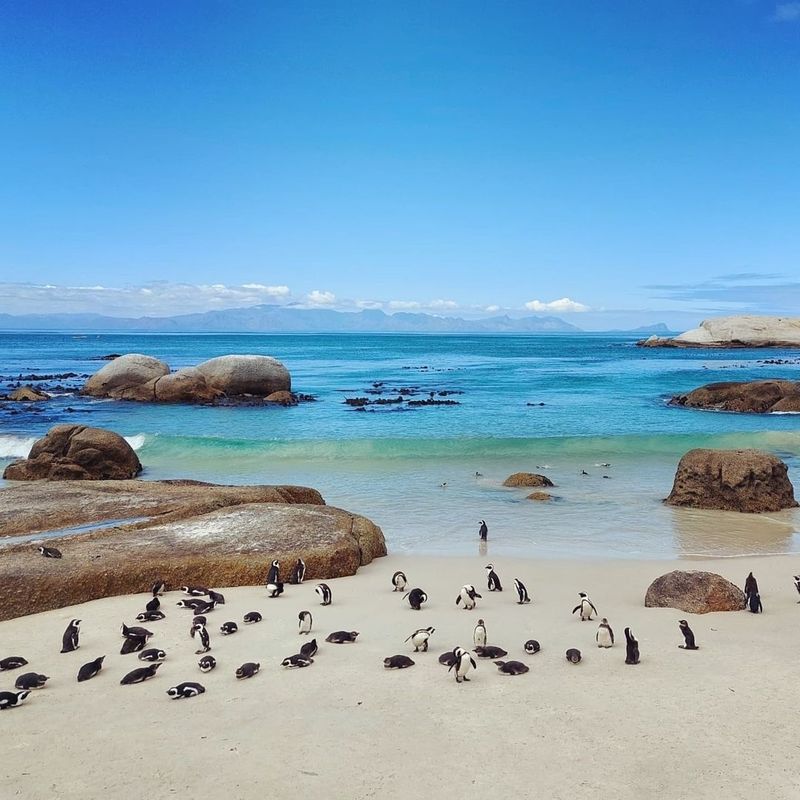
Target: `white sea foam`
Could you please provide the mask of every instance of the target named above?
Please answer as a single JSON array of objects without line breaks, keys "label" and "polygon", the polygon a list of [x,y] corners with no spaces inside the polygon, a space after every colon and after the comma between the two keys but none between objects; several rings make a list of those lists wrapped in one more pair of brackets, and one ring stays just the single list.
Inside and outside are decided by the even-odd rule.
[{"label": "white sea foam", "polygon": [[124,437],[130,446],[136,451],[143,447],[147,439],[146,434],[140,433],[142,434],[131,435],[133,436]]},{"label": "white sea foam", "polygon": [[26,458],[31,448],[36,440],[36,437],[28,437],[8,435],[0,436],[0,458]]}]

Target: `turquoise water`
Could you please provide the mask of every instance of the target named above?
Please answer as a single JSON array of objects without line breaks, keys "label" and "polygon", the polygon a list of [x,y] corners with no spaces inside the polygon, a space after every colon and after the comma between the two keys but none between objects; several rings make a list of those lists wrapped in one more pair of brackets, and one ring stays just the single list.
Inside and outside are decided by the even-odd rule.
[{"label": "turquoise water", "polygon": [[[21,373],[92,373],[104,364],[92,359],[108,353],[141,352],[160,357],[176,369],[224,353],[261,353],[278,357],[291,370],[294,390],[314,395],[317,401],[294,408],[223,408],[147,405],[81,398],[71,392],[83,378],[48,381],[64,392],[37,411],[22,407],[0,409],[0,465],[25,454],[33,440],[58,421],[112,428],[130,439],[146,468],[145,478],[189,477],[221,482],[305,483],[319,488],[330,502],[370,516],[384,528],[391,549],[419,552],[472,552],[478,519],[488,519],[494,551],[547,556],[675,556],[689,553],[733,555],[748,552],[794,552],[797,547],[794,513],[759,519],[679,513],[662,507],[659,500],[668,493],[678,457],[693,446],[766,448],[787,460],[794,479],[800,467],[800,417],[713,413],[667,407],[667,397],[709,381],[775,377],[800,380],[800,364],[765,365],[763,359],[797,360],[796,353],[756,350],[711,352],[635,348],[633,337],[620,335],[453,336],[375,335],[88,335],[0,333],[0,392]],[[360,413],[343,403],[345,397],[365,396],[375,382],[383,382],[383,398],[409,388],[420,398],[443,391],[460,405],[410,409],[391,405]],[[558,501],[545,506],[527,501],[522,493],[499,487],[506,474],[520,469],[546,472],[557,484]]]}]

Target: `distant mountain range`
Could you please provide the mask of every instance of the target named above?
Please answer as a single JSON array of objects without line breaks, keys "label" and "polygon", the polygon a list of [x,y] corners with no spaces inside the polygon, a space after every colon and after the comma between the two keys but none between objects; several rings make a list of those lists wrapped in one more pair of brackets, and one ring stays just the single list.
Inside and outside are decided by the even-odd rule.
[{"label": "distant mountain range", "polygon": [[[239,308],[165,317],[114,317],[95,314],[38,314],[20,315],[0,314],[0,330],[48,330],[128,332],[289,333],[339,332],[386,333],[495,333],[582,332],[580,328],[554,316],[531,316],[512,318],[506,315],[482,319],[469,319],[403,312],[388,314],[380,310],[364,310],[357,312],[344,312],[325,309],[303,309],[274,305],[261,305],[247,308]],[[661,324],[639,328],[633,332],[667,333],[667,325]]]}]

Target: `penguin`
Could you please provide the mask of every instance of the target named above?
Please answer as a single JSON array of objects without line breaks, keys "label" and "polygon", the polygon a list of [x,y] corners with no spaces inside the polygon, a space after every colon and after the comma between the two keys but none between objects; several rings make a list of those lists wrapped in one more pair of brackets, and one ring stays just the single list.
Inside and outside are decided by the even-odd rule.
[{"label": "penguin", "polygon": [[464,585],[456,599],[455,603],[458,605],[462,603],[465,610],[473,610],[476,606],[476,598],[482,598],[473,585]]},{"label": "penguin", "polygon": [[164,619],[166,615],[160,611],[146,611],[137,615],[136,620],[140,622],[146,622],[159,621]]},{"label": "penguin", "polygon": [[181,608],[192,610],[194,612],[199,607],[205,606],[208,602],[200,598],[189,598],[177,601],[176,605]]},{"label": "penguin", "polygon": [[606,618],[602,618],[596,633],[596,643],[599,648],[611,648],[614,644],[614,633]]},{"label": "penguin", "polygon": [[438,658],[439,663],[445,666],[451,667],[456,661],[455,650],[451,651],[448,651],[440,655]]},{"label": "penguin", "polygon": [[640,657],[639,652],[638,642],[635,638],[633,633],[629,627],[625,627],[624,631],[626,639],[626,664],[634,665],[639,664]]},{"label": "penguin", "polygon": [[0,671],[16,669],[28,664],[28,662],[25,658],[18,656],[12,656],[0,660]]},{"label": "penguin", "polygon": [[311,613],[308,611],[302,611],[298,614],[299,626],[299,634],[301,635],[310,633],[312,629],[313,619]]},{"label": "penguin", "polygon": [[592,613],[597,614],[597,610],[585,592],[579,592],[580,601],[578,605],[573,609],[572,614],[573,614],[580,610],[580,617],[581,621],[591,620],[592,616]]},{"label": "penguin", "polygon": [[158,669],[161,665],[161,662],[156,662],[144,667],[135,669],[125,675],[120,682],[121,685],[130,685],[143,682],[155,676]]},{"label": "penguin", "polygon": [[763,606],[760,597],[761,596],[757,593],[752,593],[747,596],[748,607],[750,612],[755,613],[759,613],[763,612]]},{"label": "penguin", "polygon": [[142,627],[134,626],[129,627],[123,622],[121,626],[121,632],[123,637],[126,638],[144,639],[146,640],[153,636],[152,632]]},{"label": "penguin", "polygon": [[517,593],[518,599],[518,604],[525,604],[530,602],[530,598],[527,590],[525,586],[522,581],[515,577],[514,582],[514,586]]},{"label": "penguin", "polygon": [[751,571],[748,575],[745,581],[744,588],[744,592],[746,600],[752,595],[755,594],[757,595],[759,592],[757,581]]},{"label": "penguin", "polygon": [[220,633],[223,635],[229,635],[234,633],[238,631],[238,625],[232,621],[228,621],[223,624],[220,628]]},{"label": "penguin", "polygon": [[62,637],[62,646],[61,653],[71,652],[77,650],[79,646],[79,629],[81,621],[80,619],[72,619],[68,625]]},{"label": "penguin", "polygon": [[236,670],[235,675],[237,679],[247,679],[252,677],[258,673],[260,669],[260,663],[252,662],[247,662],[243,664]]},{"label": "penguin", "polygon": [[395,655],[390,657],[385,658],[383,662],[385,669],[404,669],[415,665],[415,662],[407,656],[403,655]]},{"label": "penguin", "polygon": [[200,655],[206,653],[210,650],[210,636],[206,627],[198,623],[194,629],[200,644],[199,649],[195,651],[195,654]]},{"label": "penguin", "polygon": [[539,642],[532,639],[525,642],[524,647],[525,652],[530,655],[535,654],[539,652],[541,648]]},{"label": "penguin", "polygon": [[27,690],[43,688],[49,679],[49,676],[32,672],[28,672],[18,676],[14,684],[16,689],[21,690]]},{"label": "penguin", "polygon": [[487,582],[489,591],[503,591],[499,578],[495,572],[493,564],[488,564],[485,568],[487,572]]},{"label": "penguin", "polygon": [[414,646],[414,652],[427,652],[429,640],[430,636],[435,632],[435,628],[431,627],[422,629],[418,629],[407,638],[405,642],[411,641]]},{"label": "penguin", "polygon": [[141,651],[137,656],[139,660],[151,662],[161,662],[165,660],[167,656],[166,652],[160,649],[155,648],[152,648]]},{"label": "penguin", "polygon": [[330,587],[324,583],[320,583],[315,588],[315,593],[318,594],[321,599],[320,605],[327,606],[332,603],[332,593]]},{"label": "penguin", "polygon": [[266,584],[276,584],[280,582],[280,564],[278,560],[273,560],[269,569],[266,580]]},{"label": "penguin", "polygon": [[580,662],[582,657],[580,650],[575,648],[571,648],[566,651],[566,659],[571,663],[576,664]]},{"label": "penguin", "polygon": [[154,594],[151,600],[146,604],[145,609],[146,612],[151,612],[158,611],[160,607],[160,601],[157,595]]},{"label": "penguin", "polygon": [[407,583],[407,579],[405,574],[401,571],[397,571],[393,574],[392,579],[393,591],[404,591]]},{"label": "penguin", "polygon": [[212,612],[215,608],[217,604],[215,600],[211,600],[207,601],[202,601],[194,605],[194,615],[204,615]]},{"label": "penguin", "polygon": [[259,612],[255,611],[251,611],[244,614],[243,620],[245,624],[252,624],[257,623],[262,621],[263,617]]},{"label": "penguin", "polygon": [[479,658],[488,658],[493,660],[499,658],[501,658],[507,655],[507,651],[500,647],[486,645],[488,646],[478,646],[474,648],[474,651]]},{"label": "penguin", "polygon": [[312,658],[316,655],[318,651],[318,647],[316,639],[312,639],[301,646],[299,654],[306,658]]},{"label": "penguin", "polygon": [[17,692],[7,691],[0,691],[0,711],[19,706],[26,701],[30,694],[29,689]]},{"label": "penguin", "polygon": [[414,588],[403,596],[403,599],[409,598],[408,599],[410,606],[413,610],[421,610],[422,603],[426,602],[428,598],[427,594],[421,588]]},{"label": "penguin", "polygon": [[[482,541],[487,541],[488,537],[488,527],[484,519],[480,520],[479,535],[479,539]],[[479,475],[476,473],[476,477]]]},{"label": "penguin", "polygon": [[506,662],[499,660],[494,662],[498,668],[500,673],[510,675],[520,675],[529,672],[529,667],[521,662],[517,661],[508,661]]},{"label": "penguin", "polygon": [[62,559],[62,553],[58,549],[51,547],[43,546],[39,546],[37,549],[40,554],[47,558]]},{"label": "penguin", "polygon": [[473,642],[475,647],[484,647],[487,643],[487,632],[484,620],[483,619],[479,619],[473,631]]},{"label": "penguin", "polygon": [[183,682],[174,687],[169,688],[166,693],[172,698],[177,699],[194,697],[205,692],[205,687],[198,683],[194,682]]},{"label": "penguin", "polygon": [[340,644],[345,643],[354,643],[359,634],[357,631],[335,631],[327,636],[325,642]]},{"label": "penguin", "polygon": [[151,592],[154,598],[158,596],[158,595],[162,595],[166,589],[166,585],[164,581],[158,578],[153,584],[151,588]]},{"label": "penguin", "polygon": [[684,645],[679,645],[679,649],[692,650],[698,650],[699,646],[696,643],[694,634],[686,620],[679,620],[679,626],[684,637],[685,642]]},{"label": "penguin", "polygon": [[[795,587],[798,593],[800,594],[800,575],[794,575],[793,578]],[[797,602],[800,603],[800,601]]]},{"label": "penguin", "polygon": [[204,655],[198,662],[198,666],[200,671],[206,673],[211,671],[215,668],[217,664],[216,660],[213,656],[209,655]]},{"label": "penguin", "polygon": [[97,675],[101,670],[105,656],[101,656],[94,660],[83,665],[79,670],[77,676],[77,682],[83,682],[89,680]]},{"label": "penguin", "polygon": [[454,651],[454,663],[449,667],[448,672],[454,669],[455,673],[456,682],[460,683],[464,681],[469,682],[467,675],[470,669],[477,669],[477,664],[468,651],[458,646]]},{"label": "penguin", "polygon": [[302,584],[305,578],[306,568],[305,562],[300,558],[298,558],[293,568],[289,582],[294,585]]},{"label": "penguin", "polygon": [[206,587],[198,586],[190,586],[186,585],[180,587],[184,594],[195,597],[205,596],[208,595],[208,590]]},{"label": "penguin", "polygon": [[268,597],[273,598],[279,597],[283,593],[284,589],[284,585],[281,581],[276,583],[268,583],[266,586]]},{"label": "penguin", "polygon": [[314,662],[312,658],[306,657],[301,654],[296,654],[284,659],[281,663],[282,666],[288,668],[303,668],[312,665]]},{"label": "penguin", "polygon": [[143,650],[147,640],[143,637],[124,637],[120,652],[121,655],[126,655]]},{"label": "penguin", "polygon": [[213,590],[209,590],[208,593],[209,600],[214,602],[217,605],[225,605],[225,599],[224,595],[220,593]]}]

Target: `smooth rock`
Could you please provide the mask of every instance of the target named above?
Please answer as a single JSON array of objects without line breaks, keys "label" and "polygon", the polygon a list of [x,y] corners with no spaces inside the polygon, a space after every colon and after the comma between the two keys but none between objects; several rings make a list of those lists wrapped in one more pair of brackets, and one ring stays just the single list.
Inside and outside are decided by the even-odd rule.
[{"label": "smooth rock", "polygon": [[718,574],[701,571],[687,571],[675,570],[654,580],[648,588],[645,599],[645,607],[666,607],[678,609],[683,612],[701,614],[722,611],[737,611],[745,608],[745,594],[736,586]]},{"label": "smooth rock", "polygon": [[120,399],[131,399],[126,397],[132,388],[141,386],[158,378],[169,374],[169,368],[167,364],[155,358],[141,354],[126,354],[114,359],[106,364],[86,381],[82,390],[83,394],[100,397],[110,397]]},{"label": "smooth rock", "polygon": [[552,481],[544,475],[525,472],[519,472],[511,475],[504,481],[503,486],[508,487],[553,487],[554,485]]},{"label": "smooth rock", "polygon": [[258,355],[225,355],[200,363],[196,369],[205,376],[208,385],[223,392],[228,396],[251,395],[266,397],[275,392],[291,390],[291,380],[289,372],[281,362],[271,357]]},{"label": "smooth rock", "polygon": [[763,413],[788,412],[800,412],[800,381],[764,380],[762,381],[720,382],[708,384],[697,388],[685,394],[673,396],[670,401],[670,405],[721,411]]},{"label": "smooth rock", "polygon": [[653,336],[639,342],[638,346],[653,347],[711,347],[734,348],[757,347],[792,348],[800,348],[800,317],[784,317],[741,315],[706,319],[699,327],[685,332],[674,338],[664,338]]},{"label": "smooth rock", "polygon": [[36,402],[48,400],[50,396],[49,395],[30,386],[23,386],[13,390],[7,397],[8,400],[22,402]]},{"label": "smooth rock", "polygon": [[548,502],[552,500],[552,495],[546,492],[540,491],[535,491],[528,495],[527,495],[526,499],[538,502]]}]

